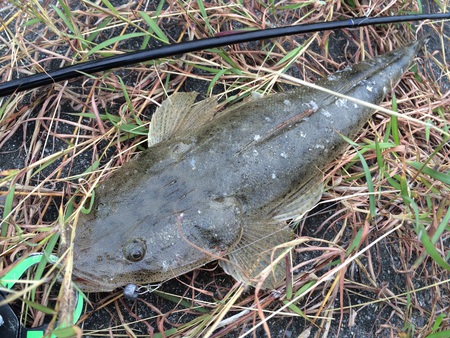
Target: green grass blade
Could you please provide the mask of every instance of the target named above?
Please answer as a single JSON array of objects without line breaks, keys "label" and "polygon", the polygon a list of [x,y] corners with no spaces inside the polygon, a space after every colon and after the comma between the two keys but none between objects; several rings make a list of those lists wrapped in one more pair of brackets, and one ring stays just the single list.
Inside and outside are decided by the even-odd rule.
[{"label": "green grass blade", "polygon": [[362,152],[358,149],[357,150],[358,145],[354,142],[348,138],[341,134],[342,137],[350,144],[354,146],[358,157],[360,161],[363,168],[364,174],[366,178],[366,183],[368,188],[369,196],[369,204],[370,216],[373,217],[376,215],[376,208],[375,199],[374,188],[370,171],[370,169],[364,157]]},{"label": "green grass blade", "polygon": [[448,271],[450,271],[450,265],[444,260],[436,249],[434,244],[427,235],[425,227],[422,224],[418,233],[418,235],[427,252],[439,266],[447,270]]},{"label": "green grass blade", "polygon": [[1,223],[1,235],[3,238],[6,237],[8,231],[10,215],[12,211],[15,191],[15,183],[12,179],[9,189],[8,193],[7,193],[4,205],[3,215]]},{"label": "green grass blade", "polygon": [[[392,115],[390,119],[390,121],[392,137],[396,146],[400,145],[400,141],[398,125],[398,117],[394,115]],[[392,99],[392,110],[395,112],[397,112],[397,102],[395,94],[393,94]]]},{"label": "green grass blade", "polygon": [[167,44],[170,42],[168,38],[153,19],[146,13],[142,11],[139,11],[139,13],[142,18],[148,25],[151,31],[155,34],[156,34],[155,38]]},{"label": "green grass blade", "polygon": [[120,15],[114,6],[107,0],[101,0],[104,5],[113,13],[117,16],[120,17]]},{"label": "green grass blade", "polygon": [[84,214],[89,214],[91,211],[94,203],[95,197],[95,189],[94,191],[93,189],[92,194],[88,200],[89,204],[88,208],[87,208],[83,205],[81,209],[81,212]]},{"label": "green grass blade", "polygon": [[426,166],[422,163],[413,161],[407,161],[407,164],[422,172],[427,175],[428,175],[433,178],[440,181],[445,184],[450,185],[450,172],[446,173],[442,173],[435,170]]},{"label": "green grass blade", "polygon": [[[92,48],[85,56],[89,56],[95,53],[99,52],[108,47],[115,44],[115,43],[123,41],[134,38],[141,37],[146,35],[147,34],[143,33],[133,32],[135,33],[131,33],[118,36],[114,37],[103,42]],[[103,51],[104,54],[109,54],[108,51]]]},{"label": "green grass blade", "polygon": [[206,26],[210,33],[210,34],[214,34],[214,30],[212,28],[210,24],[210,21],[205,8],[204,6],[204,2],[201,0],[197,0],[197,2],[202,18],[203,19]]}]

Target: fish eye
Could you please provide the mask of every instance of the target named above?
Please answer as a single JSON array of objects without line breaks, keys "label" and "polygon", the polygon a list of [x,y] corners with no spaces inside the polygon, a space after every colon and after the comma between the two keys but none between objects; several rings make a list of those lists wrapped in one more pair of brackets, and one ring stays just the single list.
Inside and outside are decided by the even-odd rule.
[{"label": "fish eye", "polygon": [[144,240],[138,238],[134,239],[133,239],[125,244],[122,249],[125,259],[132,262],[137,262],[143,259],[145,256],[147,248]]}]

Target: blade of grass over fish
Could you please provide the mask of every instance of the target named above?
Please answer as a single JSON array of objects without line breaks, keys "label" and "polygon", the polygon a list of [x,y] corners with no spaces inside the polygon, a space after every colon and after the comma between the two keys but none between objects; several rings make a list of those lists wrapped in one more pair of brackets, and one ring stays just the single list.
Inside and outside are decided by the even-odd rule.
[{"label": "blade of grass over fish", "polygon": [[156,39],[167,44],[170,42],[168,38],[164,33],[158,26],[156,22],[146,13],[142,11],[139,11],[139,14],[144,20],[148,25],[150,30],[150,35]]}]

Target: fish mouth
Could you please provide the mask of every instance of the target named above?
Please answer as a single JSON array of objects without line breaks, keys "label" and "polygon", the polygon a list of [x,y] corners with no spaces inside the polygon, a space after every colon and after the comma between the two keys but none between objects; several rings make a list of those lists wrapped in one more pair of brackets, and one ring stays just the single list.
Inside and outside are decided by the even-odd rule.
[{"label": "fish mouth", "polygon": [[93,274],[83,272],[74,268],[73,271],[72,281],[81,291],[86,292],[108,292],[112,291],[117,288],[122,286],[124,286],[113,282],[113,279],[109,282],[105,280],[105,279]]}]

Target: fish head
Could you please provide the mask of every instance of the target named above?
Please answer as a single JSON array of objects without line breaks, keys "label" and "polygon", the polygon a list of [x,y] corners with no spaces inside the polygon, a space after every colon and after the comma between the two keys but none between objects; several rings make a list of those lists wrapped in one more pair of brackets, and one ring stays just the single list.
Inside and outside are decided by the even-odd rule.
[{"label": "fish head", "polygon": [[193,194],[189,207],[186,203],[174,203],[178,206],[183,205],[183,209],[175,209],[175,205],[164,199],[155,198],[144,213],[140,204],[130,203],[125,208],[122,202],[119,212],[111,200],[104,204],[102,196],[98,196],[90,214],[80,216],[76,229],[76,234],[73,245],[73,267],[74,280],[83,291],[110,291],[118,287],[131,283],[139,285],[167,280],[180,275],[226,255],[239,242],[242,232],[240,201],[233,197],[225,197],[199,200],[194,197],[199,194]]}]

